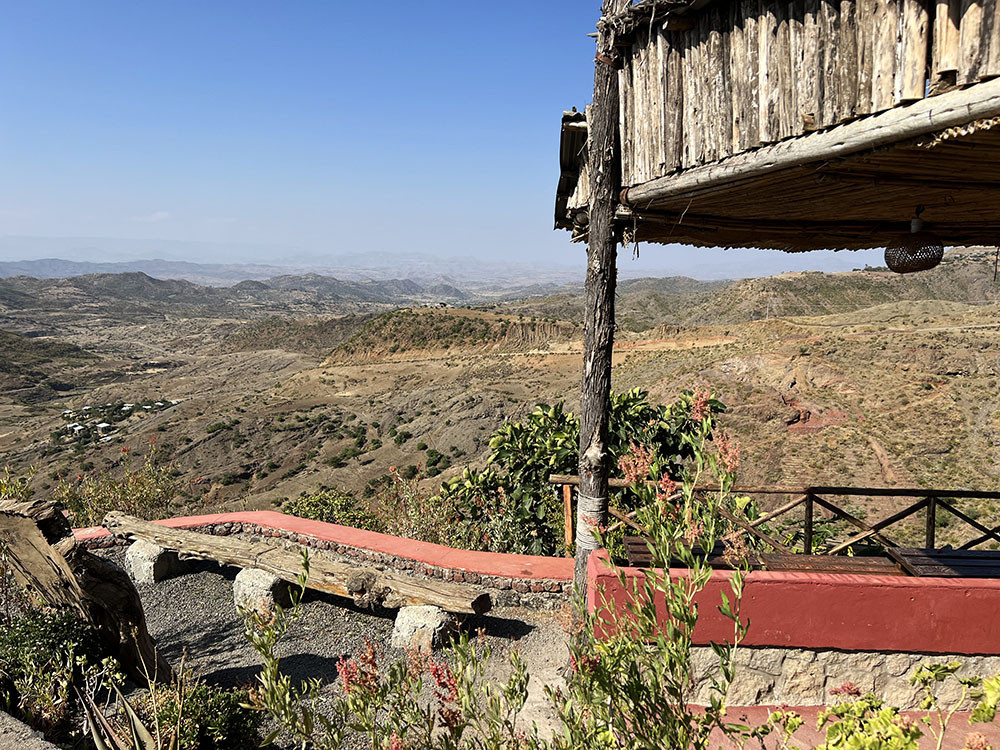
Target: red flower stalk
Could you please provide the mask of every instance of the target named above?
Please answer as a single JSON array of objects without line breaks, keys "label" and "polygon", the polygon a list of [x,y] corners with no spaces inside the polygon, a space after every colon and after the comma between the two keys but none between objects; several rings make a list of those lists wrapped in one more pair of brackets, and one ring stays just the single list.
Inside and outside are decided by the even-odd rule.
[{"label": "red flower stalk", "polygon": [[343,657],[338,661],[337,670],[343,682],[345,693],[349,694],[356,688],[368,689],[378,681],[377,653],[371,642],[366,640],[364,652],[360,656],[351,658]]},{"label": "red flower stalk", "polygon": [[692,396],[691,415],[691,419],[697,422],[701,422],[710,413],[709,406],[711,395],[709,391],[702,389],[697,389]]},{"label": "red flower stalk", "polygon": [[720,430],[713,437],[718,452],[719,458],[725,468],[726,472],[730,474],[734,474],[739,466],[740,462],[740,443],[728,430]]},{"label": "red flower stalk", "polygon": [[598,665],[600,660],[600,654],[583,654],[578,661],[575,655],[571,654],[571,669],[577,673],[590,673],[594,671]]},{"label": "red flower stalk", "polygon": [[436,685],[435,695],[440,703],[454,702],[458,696],[457,682],[451,669],[447,663],[438,661],[432,661],[429,666],[430,674]]},{"label": "red flower stalk", "polygon": [[856,697],[860,697],[862,693],[859,687],[850,681],[846,681],[840,685],[830,690],[830,694],[834,696]]},{"label": "red flower stalk", "polygon": [[627,483],[632,484],[647,477],[653,458],[651,451],[646,447],[632,443],[628,452],[620,457],[618,463],[619,468],[623,473]]}]

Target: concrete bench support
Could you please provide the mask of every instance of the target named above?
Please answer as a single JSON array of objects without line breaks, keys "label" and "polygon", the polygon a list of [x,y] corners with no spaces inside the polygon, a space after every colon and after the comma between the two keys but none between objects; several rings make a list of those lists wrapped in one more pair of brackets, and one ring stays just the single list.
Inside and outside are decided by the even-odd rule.
[{"label": "concrete bench support", "polygon": [[290,586],[287,582],[265,571],[254,568],[247,568],[240,571],[235,578],[233,586],[234,602],[238,609],[247,609],[259,612],[265,612],[271,609],[276,605],[287,607],[291,604]]},{"label": "concrete bench support", "polygon": [[170,551],[152,543],[142,540],[138,540],[130,545],[126,552],[126,563],[130,574],[134,582],[138,584],[149,584],[180,575],[185,571],[185,564],[180,561],[176,552]]}]

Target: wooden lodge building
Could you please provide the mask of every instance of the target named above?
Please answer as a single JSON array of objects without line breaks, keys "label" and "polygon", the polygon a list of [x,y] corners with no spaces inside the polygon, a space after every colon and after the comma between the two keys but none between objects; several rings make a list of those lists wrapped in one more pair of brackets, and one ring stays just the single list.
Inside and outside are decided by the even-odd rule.
[{"label": "wooden lodge building", "polygon": [[[613,336],[617,246],[624,242],[678,243],[695,246],[771,248],[792,251],[894,247],[916,258],[930,246],[939,256],[945,245],[1000,244],[1000,0],[604,0],[596,36],[594,99],[584,112],[563,113],[555,224],[588,245],[587,298],[581,416],[580,483],[577,518],[577,581],[595,540],[589,531],[607,511],[607,417]],[[929,267],[901,264],[899,271]]]}]

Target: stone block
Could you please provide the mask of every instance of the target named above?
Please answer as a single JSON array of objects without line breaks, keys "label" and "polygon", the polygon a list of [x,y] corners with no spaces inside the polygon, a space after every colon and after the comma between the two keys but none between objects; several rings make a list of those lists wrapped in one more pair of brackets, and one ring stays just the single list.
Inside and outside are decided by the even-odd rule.
[{"label": "stone block", "polygon": [[234,580],[233,587],[234,602],[237,608],[260,612],[266,612],[274,608],[276,604],[286,608],[291,605],[291,593],[289,583],[269,573],[255,568],[247,568],[240,571]]},{"label": "stone block", "polygon": [[457,623],[454,616],[435,606],[425,605],[401,607],[398,611],[390,641],[390,647],[416,651],[429,654],[433,649],[445,646],[457,628]]},{"label": "stone block", "polygon": [[184,563],[180,561],[176,552],[169,551],[153,543],[143,540],[138,540],[130,545],[126,551],[126,566],[134,582],[138,584],[149,584],[182,574],[185,569]]}]

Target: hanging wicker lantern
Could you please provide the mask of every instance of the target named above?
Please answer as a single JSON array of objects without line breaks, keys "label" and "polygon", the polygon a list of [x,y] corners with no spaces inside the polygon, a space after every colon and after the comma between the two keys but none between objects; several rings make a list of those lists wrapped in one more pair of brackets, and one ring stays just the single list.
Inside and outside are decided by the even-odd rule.
[{"label": "hanging wicker lantern", "polygon": [[942,243],[936,235],[922,229],[923,223],[918,216],[911,220],[911,233],[901,235],[885,248],[885,263],[890,270],[902,274],[928,270],[938,265],[942,261],[944,251]]}]

